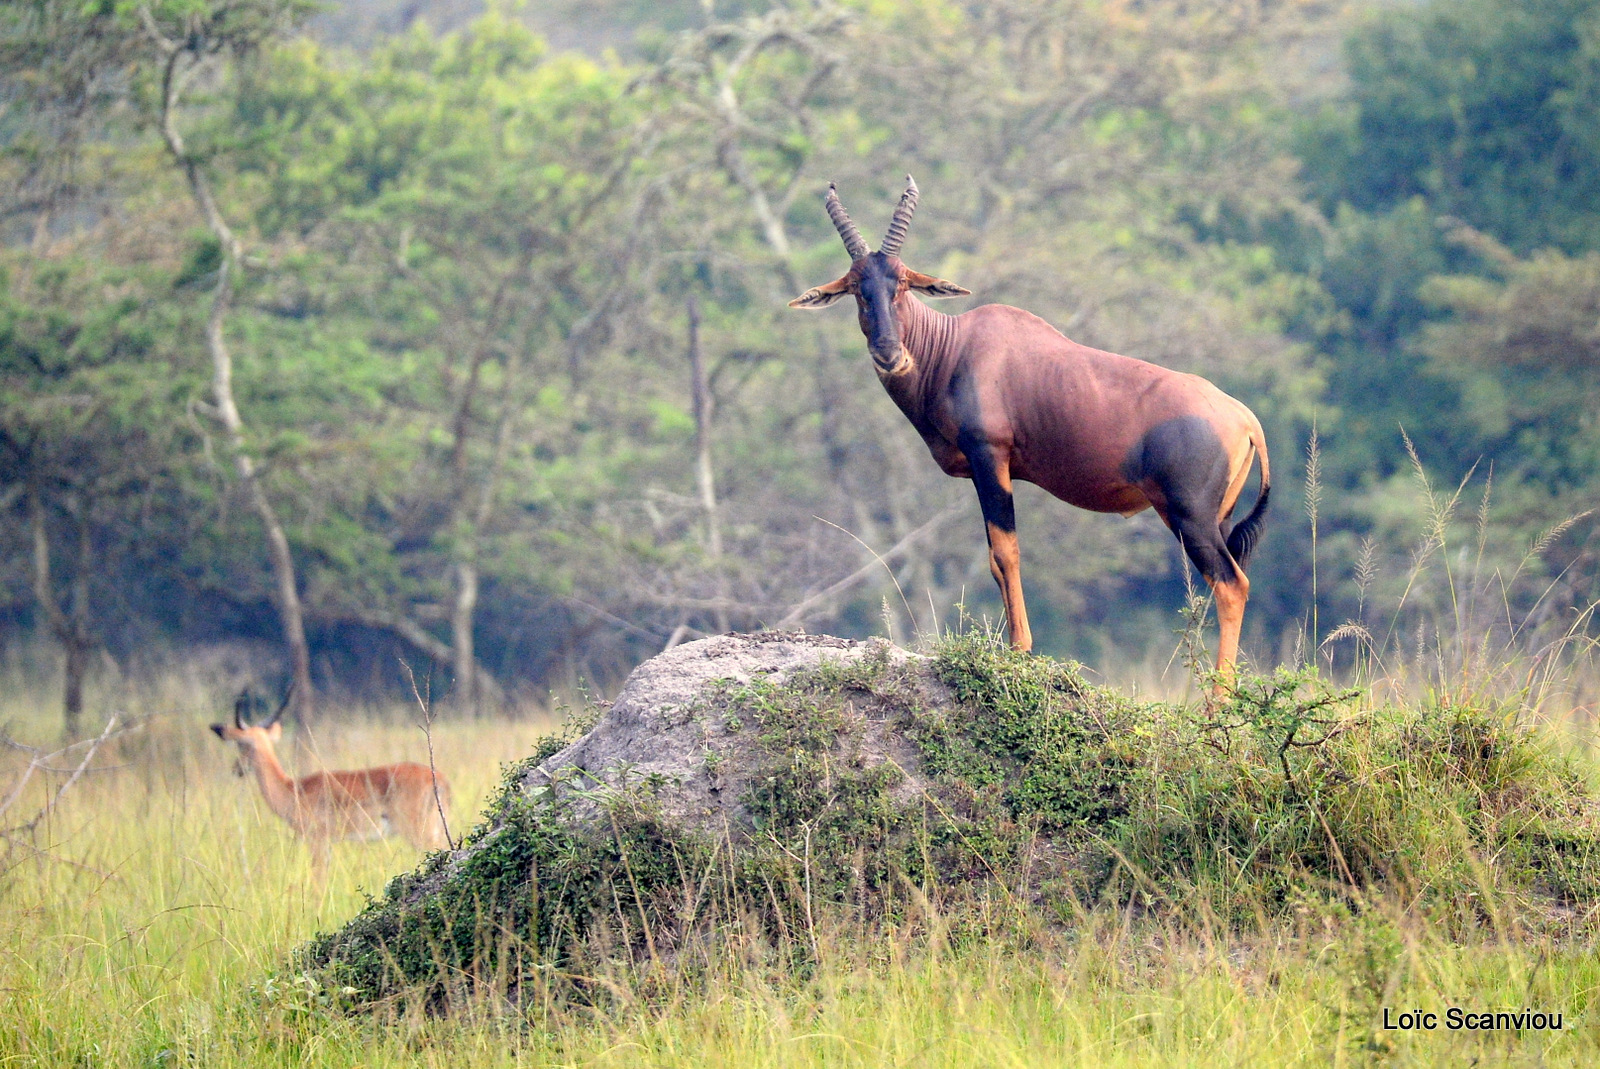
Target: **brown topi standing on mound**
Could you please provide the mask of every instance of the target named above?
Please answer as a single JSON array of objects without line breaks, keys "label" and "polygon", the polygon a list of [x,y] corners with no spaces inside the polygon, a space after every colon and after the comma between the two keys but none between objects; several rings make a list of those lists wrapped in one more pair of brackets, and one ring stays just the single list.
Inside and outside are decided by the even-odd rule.
[{"label": "brown topi standing on mound", "polygon": [[[1259,535],[1270,492],[1268,457],[1261,425],[1250,410],[1203,378],[1077,344],[1031,313],[1005,305],[985,305],[954,317],[934,312],[910,294],[952,298],[970,293],[956,284],[910,270],[898,257],[917,203],[918,189],[910,176],[879,252],[871,253],[830,183],[825,205],[853,261],[848,274],[793,299],[791,308],[821,308],[852,294],[878,377],[948,475],[974,480],[986,523],[992,571],[1002,595],[1013,648],[1025,651],[1033,646],[1023,598],[1011,481],[1027,480],[1076,507],[1128,516],[1153,506],[1214,591],[1221,632],[1216,666],[1224,680],[1232,674],[1249,586],[1243,566]],[[1229,521],[1255,457],[1260,456],[1260,490],[1251,511],[1236,526]]]},{"label": "brown topi standing on mound", "polygon": [[274,745],[282,736],[281,717],[289,702],[288,693],[273,716],[261,725],[246,725],[242,715],[250,699],[242,693],[235,704],[233,725],[210,725],[219,738],[239,745],[242,762],[252,768],[269,807],[309,844],[318,873],[326,868],[331,841],[349,839],[378,839],[397,833],[417,849],[436,850],[450,845],[442,814],[450,805],[450,787],[443,776],[420,764],[405,762],[359,770],[318,772],[293,780],[277,760]]}]

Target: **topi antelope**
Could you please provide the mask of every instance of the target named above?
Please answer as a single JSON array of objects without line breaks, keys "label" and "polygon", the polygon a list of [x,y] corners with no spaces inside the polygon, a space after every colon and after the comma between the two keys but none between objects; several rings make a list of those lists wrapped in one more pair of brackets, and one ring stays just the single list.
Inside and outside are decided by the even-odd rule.
[{"label": "topi antelope", "polygon": [[[1001,592],[1013,648],[1025,652],[1033,646],[1023,598],[1012,494],[1012,480],[1029,481],[1078,508],[1129,516],[1153,506],[1214,592],[1221,633],[1217,658],[1219,679],[1231,678],[1249,587],[1243,566],[1260,533],[1270,493],[1268,458],[1262,428],[1251,410],[1203,378],[1077,344],[1026,310],[990,304],[953,316],[937,313],[912,296],[913,292],[940,299],[970,293],[954,283],[910,270],[898,257],[919,195],[910,175],[879,251],[871,252],[830,184],[824,204],[853,262],[847,273],[790,301],[791,308],[815,309],[852,295],[879,380],[920,434],[945,474],[974,480],[986,525],[992,572]],[[1260,490],[1250,512],[1236,525],[1229,521],[1255,458],[1260,457]]]},{"label": "topi antelope", "polygon": [[293,780],[277,761],[274,746],[283,733],[280,719],[290,700],[287,693],[277,711],[262,725],[247,724],[243,716],[250,699],[243,692],[235,703],[233,725],[213,724],[210,729],[221,739],[238,744],[242,763],[252,768],[268,806],[310,844],[317,871],[325,870],[331,841],[347,839],[378,839],[397,832],[417,849],[432,850],[450,846],[443,815],[450,805],[450,788],[444,777],[425,766],[408,762],[351,771],[318,772]]}]

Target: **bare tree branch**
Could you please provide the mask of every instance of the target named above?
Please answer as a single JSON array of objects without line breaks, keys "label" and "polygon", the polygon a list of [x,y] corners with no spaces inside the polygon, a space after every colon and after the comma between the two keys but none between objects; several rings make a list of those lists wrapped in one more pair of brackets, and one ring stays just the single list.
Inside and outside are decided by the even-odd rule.
[{"label": "bare tree branch", "polygon": [[[388,631],[399,637],[439,665],[449,667],[455,664],[455,651],[451,645],[439,639],[406,614],[378,609],[356,608],[316,610],[317,617],[332,622],[351,622]],[[496,705],[504,706],[508,704],[508,697],[504,689],[482,663],[478,661],[475,665],[475,673],[483,696]]]},{"label": "bare tree branch", "polygon": [[85,774],[99,749],[110,739],[143,728],[141,721],[119,727],[119,716],[112,715],[99,735],[94,738],[76,742],[47,753],[6,739],[1,740],[6,746],[33,754],[29,764],[20,772],[10,791],[0,805],[0,817],[5,817],[21,797],[37,771],[54,772],[53,762],[79,749],[84,753],[67,777],[31,816],[0,828],[0,837],[7,845],[4,855],[0,855],[0,876],[14,866],[5,863],[14,849],[23,848],[34,856],[57,861],[104,876],[109,874],[54,855],[30,841],[39,824],[55,810],[67,794]]},{"label": "bare tree branch", "polygon": [[790,627],[800,623],[809,611],[828,600],[842,593],[871,574],[889,560],[911,548],[915,542],[964,510],[958,507],[952,507],[940,513],[909,533],[886,552],[828,587],[809,596],[794,605],[774,626],[778,628]]}]

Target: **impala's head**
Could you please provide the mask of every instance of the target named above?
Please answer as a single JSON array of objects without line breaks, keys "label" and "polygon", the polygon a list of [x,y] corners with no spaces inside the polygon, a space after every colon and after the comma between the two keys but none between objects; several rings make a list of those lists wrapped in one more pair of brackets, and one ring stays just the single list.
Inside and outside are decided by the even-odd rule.
[{"label": "impala's head", "polygon": [[879,250],[873,254],[841,204],[833,184],[829,186],[824,204],[852,259],[850,271],[835,281],[813,288],[790,302],[790,307],[806,309],[822,308],[850,294],[856,297],[860,325],[876,367],[882,374],[896,374],[906,369],[910,362],[903,345],[895,303],[909,290],[937,298],[967,295],[970,291],[948,281],[910,270],[898,257],[918,200],[918,189],[909,174],[907,184]]},{"label": "impala's head", "polygon": [[[235,702],[232,725],[219,723],[210,725],[212,731],[224,741],[236,743],[239,747],[241,758],[247,761],[253,757],[258,749],[271,749],[282,735],[281,716],[287,708],[292,694],[292,685],[277,710],[266,722],[254,725],[247,722],[245,716],[251,704],[248,690],[241,692]],[[242,767],[236,767],[236,771],[243,772]]]}]

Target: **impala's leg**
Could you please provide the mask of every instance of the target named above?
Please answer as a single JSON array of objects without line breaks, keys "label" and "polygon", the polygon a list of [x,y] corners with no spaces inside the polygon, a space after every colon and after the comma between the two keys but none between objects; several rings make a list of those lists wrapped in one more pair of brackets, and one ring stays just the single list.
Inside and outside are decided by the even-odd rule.
[{"label": "impala's leg", "polygon": [[441,802],[447,803],[448,794],[442,790],[436,803],[433,783],[421,784],[421,788],[408,802],[407,823],[405,827],[405,836],[415,847],[427,851],[442,849],[448,845],[439,811]]},{"label": "impala's leg", "polygon": [[325,880],[327,876],[331,850],[330,840],[327,836],[313,833],[307,836],[307,842],[311,850],[313,866],[313,873],[316,880],[320,882]]},{"label": "impala's leg", "polygon": [[1012,648],[1024,652],[1032,649],[1032,639],[1025,608],[1020,572],[1020,552],[1017,538],[1008,454],[996,448],[982,436],[963,434],[957,442],[969,463],[985,521],[990,554],[991,571],[998,585],[1004,605]]}]

